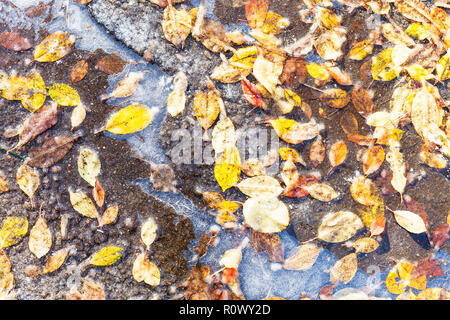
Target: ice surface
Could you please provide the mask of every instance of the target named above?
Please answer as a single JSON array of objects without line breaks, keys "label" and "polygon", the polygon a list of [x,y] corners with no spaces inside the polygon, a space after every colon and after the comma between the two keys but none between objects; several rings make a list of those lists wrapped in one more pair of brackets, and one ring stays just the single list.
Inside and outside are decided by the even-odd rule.
[{"label": "ice surface", "polygon": [[[74,34],[79,38],[75,44],[79,49],[93,51],[100,48],[109,53],[115,52],[124,60],[130,62],[121,73],[109,77],[109,88],[107,92],[111,92],[119,80],[125,77],[130,72],[148,70],[135,93],[127,103],[141,103],[159,110],[152,124],[138,134],[119,137],[109,134],[110,138],[126,139],[129,144],[137,149],[148,159],[156,163],[165,163],[167,159],[158,142],[159,130],[166,116],[165,102],[171,89],[171,78],[124,46],[117,42],[92,20],[86,8],[69,1],[69,7],[65,9],[66,0],[56,0],[51,9],[55,18],[48,27],[48,31],[65,30]],[[258,254],[249,244],[243,251],[243,258],[239,268],[241,288],[247,299],[259,299],[271,296],[278,296],[288,299],[299,299],[301,294],[305,294],[310,298],[318,298],[320,289],[329,283],[329,270],[338,259],[324,248],[312,268],[304,271],[288,271],[269,261],[267,254]],[[191,245],[191,250],[201,235],[215,224],[213,216],[199,209],[180,193],[171,193],[152,190],[147,180],[135,181],[144,191],[173,208],[176,212],[189,218],[192,222],[196,238]],[[382,282],[386,277],[388,270],[381,270],[376,266],[372,266],[365,272],[360,269],[348,285],[338,285],[335,291],[345,288],[365,288],[368,294],[383,298],[396,298],[388,292]],[[221,269],[217,262],[226,250],[239,245],[223,228],[218,235],[220,240],[217,246],[209,249],[207,255],[201,258],[201,262],[211,266],[214,271]],[[0,22],[7,20],[10,26],[36,29],[36,35],[41,22],[38,18],[31,19],[13,9],[7,4],[0,2]],[[292,249],[300,244],[287,230],[279,233],[286,257]],[[450,287],[450,280],[445,276],[430,281],[428,287]],[[21,9],[37,4],[40,0],[13,0]],[[450,256],[443,252],[436,252],[435,258],[449,262]],[[214,1],[208,1],[208,16],[213,18]],[[116,105],[128,99],[113,99],[107,102]],[[308,58],[313,61],[318,59],[316,55],[311,54]],[[449,266],[443,266],[444,273],[449,272]],[[199,0],[193,0],[193,6],[198,5]],[[187,257],[194,257],[194,253],[188,252]],[[68,8],[68,24],[65,16]]]}]

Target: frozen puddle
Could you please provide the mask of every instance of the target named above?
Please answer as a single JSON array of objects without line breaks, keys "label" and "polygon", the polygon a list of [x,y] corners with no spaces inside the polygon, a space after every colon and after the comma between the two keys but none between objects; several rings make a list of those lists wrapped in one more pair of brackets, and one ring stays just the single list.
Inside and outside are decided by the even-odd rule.
[{"label": "frozen puddle", "polygon": [[[92,20],[86,8],[69,1],[69,26],[65,16],[66,12],[64,8],[65,0],[56,0],[51,9],[55,18],[47,27],[49,32],[64,30],[74,34],[79,38],[75,45],[81,50],[94,51],[100,48],[109,53],[115,52],[124,60],[130,62],[121,73],[109,77],[109,93],[128,72],[148,70],[131,102],[141,103],[159,110],[154,122],[144,130],[135,135],[119,138],[126,139],[129,144],[138,150],[150,161],[160,164],[168,162],[158,142],[159,130],[166,116],[165,102],[171,89],[171,78],[136,54],[117,42]],[[278,296],[288,299],[298,299],[302,293],[313,299],[318,298],[320,289],[329,283],[329,270],[338,259],[324,248],[313,267],[305,271],[288,271],[281,268],[281,264],[270,262],[266,254],[257,254],[249,244],[243,251],[243,258],[239,268],[241,288],[247,299],[260,299],[270,296]],[[206,231],[214,224],[214,219],[209,213],[200,210],[189,200],[180,193],[171,193],[152,190],[147,180],[134,181],[149,194],[174,208],[178,214],[184,215],[190,219],[197,239]],[[395,298],[387,290],[384,284],[380,285],[387,275],[388,270],[380,270],[377,266],[372,266],[365,272],[358,270],[353,280],[346,285],[340,285],[335,288],[335,292],[345,288],[363,288],[367,294],[381,298]],[[219,269],[218,261],[223,253],[234,246],[224,230],[219,233],[220,241],[216,247],[211,247],[206,255],[201,258],[201,262],[212,267],[213,272]],[[0,21],[14,19],[16,26],[37,29],[40,22],[36,19],[30,19],[23,15],[19,16],[16,11],[3,8],[0,12]],[[287,256],[294,247],[299,245],[298,241],[284,230],[279,234]],[[441,286],[450,287],[450,281],[445,276],[429,281],[428,287]],[[43,0],[14,0],[18,7],[22,9],[38,3]],[[450,256],[442,252],[437,252],[435,258],[449,261]],[[113,105],[124,101],[116,99],[108,102]],[[187,260],[193,256],[193,252],[185,252]],[[447,266],[443,265],[444,274],[449,271]],[[196,240],[190,246],[195,247]],[[110,138],[118,138],[110,134]],[[5,6],[0,2],[0,8]],[[49,0],[42,1],[49,4]]]}]

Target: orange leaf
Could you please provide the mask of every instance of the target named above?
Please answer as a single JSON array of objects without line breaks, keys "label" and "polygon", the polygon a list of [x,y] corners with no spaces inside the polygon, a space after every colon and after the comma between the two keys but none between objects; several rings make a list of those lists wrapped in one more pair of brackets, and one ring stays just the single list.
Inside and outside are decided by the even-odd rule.
[{"label": "orange leaf", "polygon": [[245,13],[250,29],[254,29],[262,27],[264,24],[265,19],[267,15],[269,5],[268,0],[248,0],[245,6]]},{"label": "orange leaf", "polygon": [[241,82],[242,89],[244,94],[244,96],[249,103],[256,107],[258,107],[265,108],[265,104],[261,93],[257,86],[252,83],[246,79],[242,79]]},{"label": "orange leaf", "polygon": [[333,168],[338,166],[344,162],[347,156],[347,147],[344,141],[340,140],[332,145],[331,147],[328,155],[330,163]]},{"label": "orange leaf", "polygon": [[366,176],[371,174],[377,171],[381,166],[384,161],[385,157],[384,147],[378,145],[368,148],[362,157],[363,165],[363,171]]}]

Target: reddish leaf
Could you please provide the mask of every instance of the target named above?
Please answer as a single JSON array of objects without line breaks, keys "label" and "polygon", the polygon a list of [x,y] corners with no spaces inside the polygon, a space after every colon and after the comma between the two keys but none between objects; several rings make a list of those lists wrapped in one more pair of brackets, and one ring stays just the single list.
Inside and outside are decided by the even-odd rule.
[{"label": "reddish leaf", "polygon": [[361,146],[370,146],[374,144],[376,140],[377,139],[369,137],[359,134],[355,134],[350,136],[349,137],[348,135],[347,140]]},{"label": "reddish leaf", "polygon": [[25,13],[28,17],[33,18],[39,17],[40,16],[44,13],[47,8],[47,6],[45,3],[41,2],[37,5],[28,7],[25,11]]},{"label": "reddish leaf", "polygon": [[386,223],[386,219],[385,217],[381,217],[373,222],[370,227],[370,231],[372,236],[374,236],[382,234],[384,232]]},{"label": "reddish leaf", "polygon": [[297,181],[291,185],[286,187],[286,189],[283,195],[283,196],[299,198],[304,197],[309,195],[309,192],[303,188],[303,187],[311,185],[316,183],[319,181],[319,177],[315,176],[307,176],[299,175]]},{"label": "reddish leaf", "polygon": [[265,18],[267,14],[269,5],[268,0],[249,0],[246,2],[245,9],[245,14],[250,28],[253,29],[260,27],[261,27],[265,20]]},{"label": "reddish leaf", "polygon": [[100,70],[108,74],[109,75],[116,74],[122,72],[123,69],[126,64],[117,54],[113,53],[106,56],[102,58],[97,62],[96,67]]},{"label": "reddish leaf", "polygon": [[86,75],[88,71],[88,64],[86,60],[81,60],[75,64],[72,68],[70,75],[70,76],[72,83],[74,83],[82,80]]},{"label": "reddish leaf", "polygon": [[242,88],[244,95],[244,96],[248,102],[254,106],[264,108],[265,106],[262,95],[257,86],[252,83],[246,79],[242,79],[241,82]]},{"label": "reddish leaf", "polygon": [[222,274],[222,283],[225,284],[233,283],[235,281],[237,273],[237,270],[234,268],[225,268]]},{"label": "reddish leaf", "polygon": [[374,104],[372,99],[368,91],[359,85],[356,85],[352,91],[351,95],[353,104],[356,110],[364,117],[366,117],[373,112],[373,106]]},{"label": "reddish leaf", "polygon": [[295,87],[298,83],[303,83],[307,76],[308,76],[308,72],[306,66],[307,64],[304,58],[291,58],[287,59],[284,65],[282,73],[279,79],[280,79],[281,84],[285,84],[288,87]]},{"label": "reddish leaf", "polygon": [[14,32],[3,32],[1,33],[0,34],[0,45],[8,49],[16,51],[21,51],[26,50],[32,47],[32,45],[29,40],[23,37],[19,34]]},{"label": "reddish leaf", "polygon": [[58,111],[56,103],[51,103],[44,106],[39,110],[31,115],[24,121],[20,135],[19,141],[15,149],[20,149],[24,145],[33,139],[40,134],[53,126],[57,123],[57,113]]},{"label": "reddish leaf", "polygon": [[425,275],[429,275],[435,277],[444,275],[439,261],[431,258],[427,258],[417,263],[419,264],[415,265],[413,270],[411,274],[411,278],[414,279],[418,278]]},{"label": "reddish leaf", "polygon": [[432,238],[432,242],[436,250],[440,250],[439,249],[447,240],[449,236],[450,228],[450,226],[446,223],[445,223],[434,230]]}]

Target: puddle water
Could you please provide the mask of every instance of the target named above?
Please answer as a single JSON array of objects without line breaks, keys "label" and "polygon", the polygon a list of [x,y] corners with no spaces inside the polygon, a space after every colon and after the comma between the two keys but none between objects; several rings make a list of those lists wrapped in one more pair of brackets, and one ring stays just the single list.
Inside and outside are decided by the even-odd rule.
[{"label": "puddle water", "polygon": [[[158,142],[159,130],[166,116],[165,102],[171,89],[171,78],[136,54],[115,40],[93,21],[86,8],[70,1],[68,25],[63,7],[67,1],[55,0],[51,9],[55,17],[46,27],[49,32],[64,30],[74,34],[79,38],[75,45],[81,50],[94,51],[100,48],[109,53],[116,52],[123,60],[135,62],[127,65],[123,72],[109,77],[109,93],[128,72],[148,70],[131,102],[140,103],[158,109],[158,113],[152,125],[137,134],[118,138],[110,134],[110,138],[124,139],[150,161],[161,164],[167,161],[164,153]],[[298,299],[300,293],[306,293],[309,298],[318,298],[318,293],[323,286],[329,284],[329,276],[327,272],[338,259],[327,250],[323,250],[313,267],[305,271],[289,271],[282,269],[280,264],[270,262],[266,254],[257,254],[250,245],[243,250],[243,258],[239,269],[241,288],[247,299],[260,299],[269,296],[278,296],[290,299]],[[152,190],[147,180],[133,181],[144,191],[174,208],[176,212],[189,218],[192,222],[196,237],[192,244],[193,248],[198,238],[215,223],[211,215],[199,209],[180,193],[161,192]],[[385,279],[388,270],[381,270],[376,266],[372,266],[365,272],[359,270],[354,278],[346,285],[338,285],[335,291],[345,288],[374,288],[370,295],[382,298],[394,298],[383,285],[376,286]],[[202,263],[212,266],[213,270],[219,269],[218,262],[224,251],[233,247],[232,239],[223,230],[219,233],[220,241],[216,247],[210,248],[207,254],[200,259]],[[32,28],[37,31],[41,22],[37,19],[31,19],[12,10],[6,9],[0,2],[0,22],[13,20],[16,26],[23,28]],[[286,230],[279,234],[286,254],[300,243]],[[15,0],[14,3],[21,9],[39,3],[39,0]],[[429,286],[443,286],[450,287],[450,280],[442,277],[429,282]],[[436,252],[436,258],[449,261],[450,256],[443,252]],[[213,17],[214,1],[208,1],[208,15]],[[110,100],[109,104],[116,105],[124,100]],[[193,256],[193,252],[185,252],[188,259]],[[200,0],[193,0],[192,5],[198,4]],[[449,271],[443,265],[444,273]]]}]

